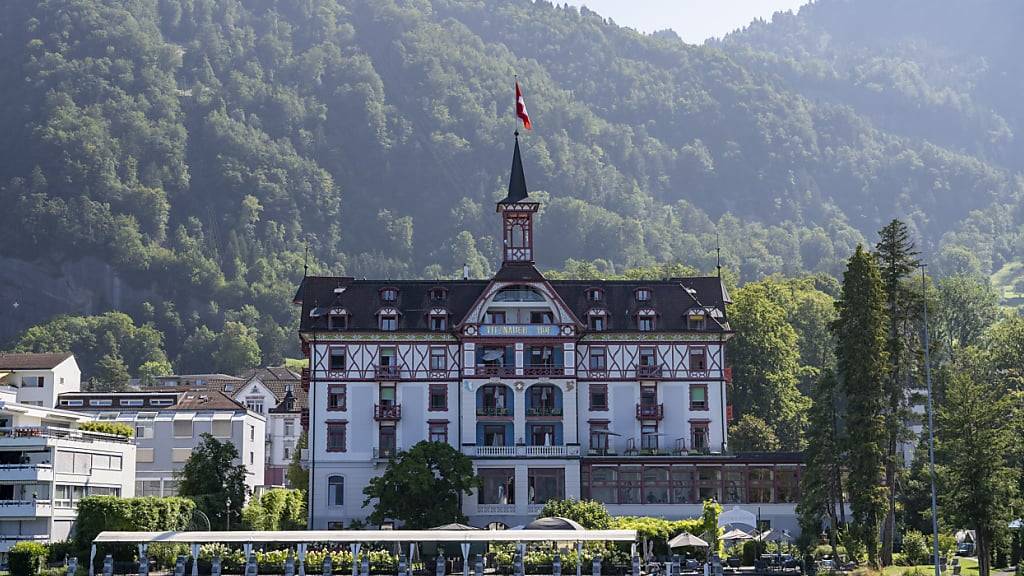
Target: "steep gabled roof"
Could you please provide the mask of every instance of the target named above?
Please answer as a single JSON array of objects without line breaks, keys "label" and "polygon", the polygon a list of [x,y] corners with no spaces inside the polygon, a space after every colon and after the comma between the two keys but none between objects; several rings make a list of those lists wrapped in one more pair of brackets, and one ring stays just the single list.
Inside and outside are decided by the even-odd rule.
[{"label": "steep gabled roof", "polygon": [[58,353],[0,353],[0,370],[48,370],[52,369],[74,355],[69,352],[60,352]]}]

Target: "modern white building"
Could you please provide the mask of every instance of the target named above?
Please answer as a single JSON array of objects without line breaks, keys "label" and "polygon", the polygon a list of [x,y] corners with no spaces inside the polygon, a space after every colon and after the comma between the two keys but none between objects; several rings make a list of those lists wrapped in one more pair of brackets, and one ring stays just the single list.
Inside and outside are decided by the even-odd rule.
[{"label": "modern white building", "polygon": [[58,395],[65,392],[79,391],[80,387],[81,372],[73,355],[69,353],[0,353],[0,386],[7,386],[16,389],[16,402],[23,404],[52,408],[56,407]]},{"label": "modern white building", "polygon": [[446,442],[471,457],[484,486],[462,505],[471,522],[479,526],[524,524],[551,498],[592,498],[606,503],[613,514],[642,514],[678,518],[699,516],[703,499],[714,498],[739,512],[760,510],[763,522],[796,531],[795,504],[798,499],[800,456],[730,454],[727,435],[729,373],[725,360],[726,344],[732,335],[726,309],[731,300],[719,276],[627,281],[549,281],[534,267],[533,218],[540,205],[528,197],[517,140],[508,196],[496,205],[502,219],[502,268],[489,280],[433,281],[377,281],[338,277],[306,277],[297,291],[296,302],[302,306],[300,336],[310,364],[303,376],[309,391],[310,528],[335,528],[368,515],[361,490],[395,452],[424,440]]},{"label": "modern white building", "polygon": [[62,394],[59,400],[60,408],[91,414],[98,420],[122,422],[134,426],[137,449],[135,493],[140,496],[177,496],[177,481],[175,477],[196,447],[202,443],[202,433],[209,433],[219,440],[231,442],[237,449],[240,462],[247,468],[246,485],[252,490],[264,484],[265,442],[266,417],[253,412],[218,390],[160,391],[148,390],[118,393],[76,392]]},{"label": "modern white building", "polygon": [[27,540],[50,542],[66,540],[72,534],[78,500],[88,495],[110,495],[128,497],[134,496],[136,448],[130,439],[80,430],[79,425],[92,419],[88,415],[16,402],[14,390],[0,391],[0,564],[6,564],[6,552],[17,542]]}]

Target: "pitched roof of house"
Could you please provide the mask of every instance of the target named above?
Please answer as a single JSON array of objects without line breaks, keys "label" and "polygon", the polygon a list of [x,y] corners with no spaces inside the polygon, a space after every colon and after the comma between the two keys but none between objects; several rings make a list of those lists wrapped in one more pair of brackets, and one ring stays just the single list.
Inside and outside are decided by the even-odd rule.
[{"label": "pitched roof of house", "polygon": [[0,370],[47,370],[55,367],[74,355],[69,352],[59,352],[57,353],[0,353]]},{"label": "pitched roof of house", "polygon": [[[256,378],[273,393],[278,404],[268,410],[273,413],[297,413],[307,406],[307,393],[302,389],[300,374],[284,366],[277,367],[267,367],[252,369],[242,375],[246,382]],[[290,409],[285,407],[285,400],[288,390],[292,391],[292,405]]]},{"label": "pitched roof of house", "polygon": [[165,409],[167,410],[246,410],[246,407],[225,394],[219,390],[203,389],[194,389],[185,392],[178,398],[178,402],[172,406]]}]

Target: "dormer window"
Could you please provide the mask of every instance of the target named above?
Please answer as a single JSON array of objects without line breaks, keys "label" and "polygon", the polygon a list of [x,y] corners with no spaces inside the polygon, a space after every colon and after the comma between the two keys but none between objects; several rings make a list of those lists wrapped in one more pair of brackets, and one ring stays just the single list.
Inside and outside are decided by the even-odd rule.
[{"label": "dormer window", "polygon": [[430,330],[435,331],[444,331],[448,329],[448,313],[443,309],[435,309],[430,312],[429,321]]},{"label": "dormer window", "polygon": [[388,302],[392,303],[397,301],[398,295],[398,291],[396,288],[392,288],[388,287],[390,288],[385,288],[380,291],[381,300],[384,302]]},{"label": "dormer window", "polygon": [[639,310],[637,317],[637,326],[639,331],[654,331],[656,327],[656,311],[649,309]]},{"label": "dormer window", "polygon": [[703,315],[699,315],[691,314],[687,316],[687,328],[690,330],[701,331],[706,330],[706,317]]},{"label": "dormer window", "polygon": [[385,308],[378,311],[379,325],[379,329],[383,331],[396,331],[398,328],[398,323],[399,315],[397,310],[393,308]]},{"label": "dormer window", "polygon": [[588,328],[592,331],[603,331],[607,329],[607,313],[603,310],[591,310],[588,314]]},{"label": "dormer window", "polygon": [[429,297],[431,301],[442,301],[446,299],[447,295],[447,289],[442,287],[435,287],[430,289],[429,293]]},{"label": "dormer window", "polygon": [[652,297],[652,291],[648,288],[638,288],[635,292],[635,298],[637,302],[649,302]]},{"label": "dormer window", "polygon": [[348,328],[348,312],[344,309],[331,309],[328,314],[328,330],[342,330]]},{"label": "dormer window", "polygon": [[599,288],[588,288],[587,291],[587,297],[588,301],[593,302],[602,302],[604,299],[604,293],[603,289]]}]

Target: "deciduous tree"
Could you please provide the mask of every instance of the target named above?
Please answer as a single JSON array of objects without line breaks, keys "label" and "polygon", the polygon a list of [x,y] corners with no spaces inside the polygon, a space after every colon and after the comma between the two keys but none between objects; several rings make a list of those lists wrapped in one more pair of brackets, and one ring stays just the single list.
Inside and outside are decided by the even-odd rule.
[{"label": "deciduous tree", "polygon": [[201,434],[202,442],[195,448],[178,475],[178,494],[195,501],[197,508],[207,515],[214,530],[226,529],[229,521],[232,526],[238,526],[241,520],[241,511],[249,489],[245,486],[246,467],[238,462],[239,456],[237,449],[230,441],[221,442],[208,433]]}]

